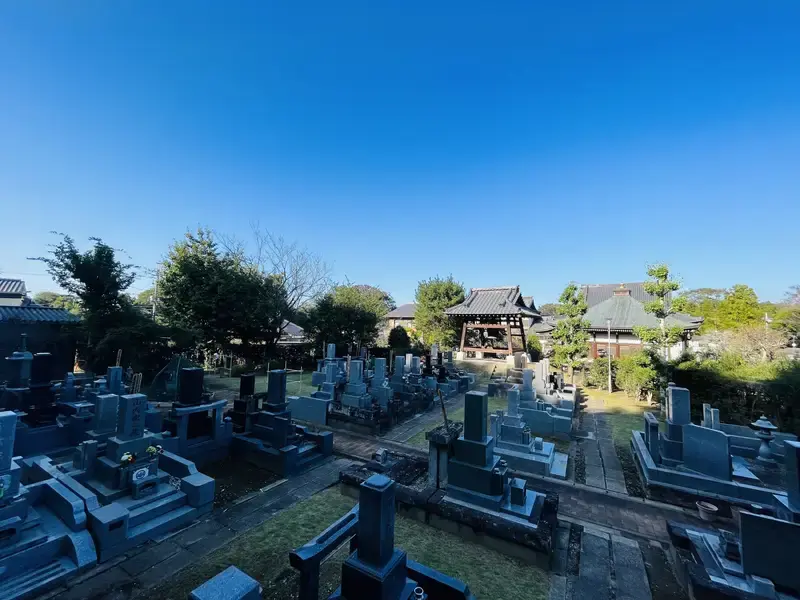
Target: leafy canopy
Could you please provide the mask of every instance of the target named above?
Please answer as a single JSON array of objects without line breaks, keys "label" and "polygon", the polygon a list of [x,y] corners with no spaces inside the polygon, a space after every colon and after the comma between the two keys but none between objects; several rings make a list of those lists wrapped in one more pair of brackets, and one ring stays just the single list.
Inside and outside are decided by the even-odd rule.
[{"label": "leafy canopy", "polygon": [[403,349],[411,347],[411,341],[407,331],[403,326],[398,325],[389,332],[388,339],[388,344],[391,349]]},{"label": "leafy canopy", "polygon": [[687,302],[685,298],[678,297],[670,301],[671,295],[680,288],[680,282],[670,278],[669,267],[663,263],[649,266],[646,273],[652,278],[643,284],[644,290],[656,298],[644,304],[644,311],[654,315],[660,322],[660,327],[652,328],[640,326],[634,328],[634,332],[643,342],[651,344],[663,350],[668,360],[670,346],[680,340],[685,328],[678,326],[666,327],[666,318],[671,315],[686,310]]},{"label": "leafy canopy", "polygon": [[457,320],[449,317],[445,314],[445,310],[461,303],[465,298],[465,290],[463,285],[456,281],[451,275],[446,278],[436,277],[418,282],[415,299],[417,306],[415,316],[415,327],[424,340],[426,345],[437,344],[442,348],[452,347],[457,344],[460,324]]},{"label": "leafy canopy", "polygon": [[395,304],[389,294],[375,287],[367,285],[348,285],[336,286],[305,311],[303,318],[303,325],[306,331],[315,341],[316,348],[328,342],[351,347],[360,343],[364,345],[372,345],[377,337],[379,322]]},{"label": "leafy canopy", "polygon": [[73,314],[78,315],[82,314],[79,300],[74,296],[67,294],[61,294],[49,291],[43,291],[34,295],[33,302],[39,305],[63,309]]},{"label": "leafy canopy", "polygon": [[254,355],[271,351],[280,335],[283,324],[290,316],[284,291],[276,277],[264,273],[248,264],[237,254],[219,250],[210,230],[199,229],[196,233],[187,233],[184,239],[173,244],[162,266],[159,282],[159,313],[162,319],[171,325],[196,331],[204,345],[228,351],[236,349],[241,353]]},{"label": "leafy canopy", "polygon": [[565,318],[558,320],[552,335],[554,346],[554,354],[551,360],[555,366],[566,366],[573,370],[581,364],[583,358],[587,356],[589,335],[587,329],[590,323],[583,319],[588,307],[584,298],[576,284],[570,283],[561,294],[557,308],[557,313]]}]

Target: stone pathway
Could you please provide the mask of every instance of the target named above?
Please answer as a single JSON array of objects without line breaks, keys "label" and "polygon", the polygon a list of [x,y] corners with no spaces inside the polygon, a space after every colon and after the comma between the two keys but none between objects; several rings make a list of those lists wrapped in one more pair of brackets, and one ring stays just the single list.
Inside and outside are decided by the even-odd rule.
[{"label": "stone pathway", "polygon": [[[590,598],[600,600],[652,600],[648,576],[639,543],[635,540],[587,528],[573,529],[565,534],[559,529],[556,542],[556,558],[562,551],[560,547],[566,540],[570,542],[567,549],[570,556],[561,564],[555,565],[551,575],[551,586],[548,600],[582,600]],[[580,542],[575,544],[579,536]]]},{"label": "stone pathway", "polygon": [[602,400],[594,400],[590,397],[587,401],[584,410],[584,424],[586,429],[593,434],[594,439],[589,438],[581,440],[580,444],[585,458],[586,469],[585,478],[586,485],[619,493],[627,493],[623,471],[614,446],[611,427],[607,420],[604,410],[604,404]]},{"label": "stone pathway", "polygon": [[67,584],[42,596],[40,600],[55,598],[59,600],[124,600],[139,596],[146,597],[146,590],[178,572],[185,567],[217,549],[243,533],[263,523],[282,510],[336,483],[341,470],[353,463],[347,458],[330,458],[313,469],[291,478],[280,480],[263,491],[248,495],[232,504],[215,509],[210,515],[182,530],[165,535],[158,540],[140,546],[123,555],[98,566]]}]

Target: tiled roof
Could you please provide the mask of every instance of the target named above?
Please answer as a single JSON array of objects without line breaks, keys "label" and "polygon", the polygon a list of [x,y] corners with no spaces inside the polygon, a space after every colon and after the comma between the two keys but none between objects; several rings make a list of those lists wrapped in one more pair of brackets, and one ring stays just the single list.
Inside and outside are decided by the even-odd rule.
[{"label": "tiled roof", "polygon": [[[611,331],[631,331],[635,326],[659,327],[660,321],[652,314],[645,312],[643,303],[629,295],[614,295],[606,300],[588,309],[584,319],[590,323],[590,330],[607,331],[607,319],[611,318]],[[680,326],[687,330],[697,330],[702,323],[702,318],[684,314],[675,314],[666,318],[666,327]]]},{"label": "tiled roof", "polygon": [[304,329],[297,325],[293,323],[288,321],[284,321],[283,326],[283,335],[295,337],[300,337],[305,336]]},{"label": "tiled roof", "polygon": [[633,283],[590,284],[581,286],[581,290],[589,308],[601,303],[613,296],[614,291],[623,287],[630,290],[632,298],[640,302],[645,303],[653,300],[656,298],[645,291],[643,286],[643,282],[631,282]]},{"label": "tiled roof", "polygon": [[24,281],[16,279],[10,279],[0,278],[0,295],[23,296],[27,293]]},{"label": "tiled roof", "polygon": [[67,323],[80,321],[79,317],[63,309],[53,308],[36,305],[31,305],[27,306],[0,306],[0,322],[19,322],[32,323],[36,322]]},{"label": "tiled roof", "polygon": [[417,304],[413,303],[407,303],[399,306],[395,309],[389,312],[384,318],[389,319],[413,319],[415,316]]},{"label": "tiled roof", "polygon": [[506,287],[472,288],[468,297],[460,304],[446,310],[447,315],[483,315],[487,316],[494,315],[508,315],[537,316],[540,314],[535,310],[527,307],[522,297],[518,286],[504,286]]}]

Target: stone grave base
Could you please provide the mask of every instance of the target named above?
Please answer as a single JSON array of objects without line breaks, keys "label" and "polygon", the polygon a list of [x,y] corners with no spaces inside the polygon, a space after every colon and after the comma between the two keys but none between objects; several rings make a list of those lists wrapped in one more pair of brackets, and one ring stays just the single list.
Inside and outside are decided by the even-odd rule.
[{"label": "stone grave base", "polygon": [[[445,492],[427,484],[427,480],[424,485],[419,483],[408,485],[397,484],[396,498],[398,514],[457,535],[470,542],[480,544],[542,568],[549,568],[557,521],[558,495],[554,493],[542,494],[542,505],[535,523],[503,514],[504,518],[499,518],[488,511],[464,504],[446,501]],[[341,492],[357,499],[360,484],[374,473],[358,465],[340,473]],[[529,495],[536,495],[532,490],[528,490]]]}]

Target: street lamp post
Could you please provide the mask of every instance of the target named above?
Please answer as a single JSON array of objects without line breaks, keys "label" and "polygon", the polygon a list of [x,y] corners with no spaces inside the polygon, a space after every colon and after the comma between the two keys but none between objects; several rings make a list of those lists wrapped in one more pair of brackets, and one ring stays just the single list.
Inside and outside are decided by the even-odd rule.
[{"label": "street lamp post", "polygon": [[607,350],[608,372],[608,392],[612,394],[612,379],[611,356],[611,319],[607,317]]}]

